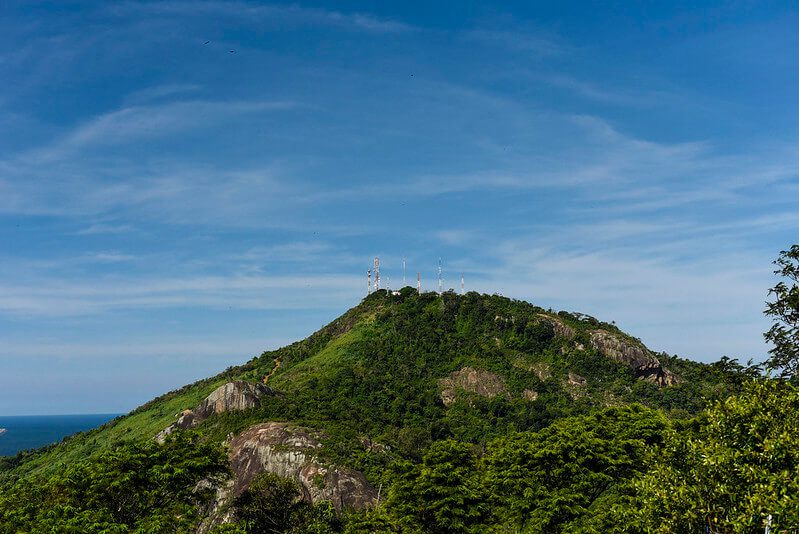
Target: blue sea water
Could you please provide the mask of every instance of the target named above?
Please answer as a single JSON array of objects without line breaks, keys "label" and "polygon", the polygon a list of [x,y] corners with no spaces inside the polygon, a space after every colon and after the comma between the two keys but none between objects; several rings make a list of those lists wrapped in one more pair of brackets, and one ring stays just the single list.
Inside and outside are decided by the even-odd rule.
[{"label": "blue sea water", "polygon": [[0,456],[11,456],[22,450],[38,448],[47,445],[58,442],[63,438],[77,432],[92,429],[118,416],[120,414],[87,414],[83,415],[16,416],[0,416],[0,429],[6,429],[4,433],[0,434]]}]

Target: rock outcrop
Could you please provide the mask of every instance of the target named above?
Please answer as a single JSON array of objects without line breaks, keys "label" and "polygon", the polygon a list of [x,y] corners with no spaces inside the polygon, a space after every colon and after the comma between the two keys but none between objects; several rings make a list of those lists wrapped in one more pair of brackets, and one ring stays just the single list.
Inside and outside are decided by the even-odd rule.
[{"label": "rock outcrop", "polygon": [[155,438],[160,444],[166,437],[178,429],[194,428],[210,416],[228,411],[237,411],[249,409],[258,406],[262,397],[276,394],[275,390],[262,384],[252,383],[244,381],[233,381],[220,386],[204,399],[196,408],[184,410],[178,417],[177,421],[159,433]]},{"label": "rock outcrop", "polygon": [[0,428],[0,436],[4,435],[3,434],[7,432],[7,430],[3,428]]},{"label": "rock outcrop", "polygon": [[209,516],[200,527],[199,532],[209,532],[214,526],[233,520],[229,504],[244,492],[259,474],[267,472],[296,481],[300,488],[303,500],[310,503],[330,501],[338,512],[349,509],[358,510],[374,504],[377,498],[377,491],[370,485],[361,472],[343,467],[324,464],[318,461],[317,454],[322,446],[322,433],[282,422],[268,422],[255,425],[236,436],[229,443],[229,457],[233,478],[226,484],[218,485],[216,499],[209,508]]},{"label": "rock outcrop", "polygon": [[538,315],[545,321],[551,324],[554,330],[555,335],[570,339],[574,338],[576,334],[573,328],[567,325],[560,320],[551,316],[543,314]]},{"label": "rock outcrop", "polygon": [[528,389],[524,389],[522,395],[524,399],[530,401],[534,401],[538,399],[539,393],[536,391]]},{"label": "rock outcrop", "polygon": [[662,387],[672,385],[678,382],[677,376],[664,368],[654,354],[641,344],[621,339],[612,333],[602,330],[593,330],[589,332],[592,345],[603,355],[626,365],[640,378],[656,384]]},{"label": "rock outcrop", "polygon": [[439,380],[440,396],[445,406],[450,406],[456,399],[459,390],[477,394],[484,397],[491,398],[498,395],[503,395],[507,393],[504,381],[501,377],[488,371],[467,367],[454,372],[448,377]]},{"label": "rock outcrop", "polygon": [[577,374],[570,371],[567,377],[567,382],[569,385],[581,387],[587,385],[587,380],[583,377]]}]

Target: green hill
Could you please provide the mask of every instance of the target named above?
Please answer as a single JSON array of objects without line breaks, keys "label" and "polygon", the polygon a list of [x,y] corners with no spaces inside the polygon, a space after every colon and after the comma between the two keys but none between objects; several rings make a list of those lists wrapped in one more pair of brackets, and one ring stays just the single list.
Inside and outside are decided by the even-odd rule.
[{"label": "green hill", "polygon": [[[655,443],[662,430],[701,411],[709,402],[737,391],[745,378],[729,360],[710,365],[650,352],[639,340],[611,325],[586,315],[549,310],[498,296],[423,293],[406,288],[396,294],[379,291],[303,341],[263,354],[238,367],[161,396],[98,429],[70,437],[59,444],[0,462],[0,502],[12,507],[31,498],[22,487],[41,486],[40,505],[68,507],[51,518],[57,524],[76,512],[63,487],[73,477],[100,477],[92,491],[98,491],[115,476],[98,469],[97,462],[118,461],[121,472],[135,464],[126,454],[146,462],[158,455],[170,465],[201,447],[209,447],[193,464],[183,467],[185,488],[202,482],[211,489],[172,495],[158,520],[181,515],[173,530],[194,529],[201,519],[221,512],[207,508],[225,500],[213,496],[228,472],[224,454],[236,462],[235,440],[252,428],[276,441],[260,443],[273,455],[292,449],[303,460],[281,459],[280,468],[266,466],[261,470],[291,472],[314,513],[304,510],[303,529],[321,521],[325,499],[337,499],[325,528],[355,528],[359,521],[377,521],[374,510],[357,512],[345,502],[355,491],[341,489],[342,480],[364,487],[358,498],[379,509],[390,492],[388,505],[399,511],[403,476],[422,466],[441,443],[455,443],[468,463],[507,444],[522,433],[557,432],[562,421],[579,421],[589,429],[597,416],[631,440],[626,429],[644,426],[640,438]],[[119,525],[144,531],[152,516],[120,517],[108,503],[96,507],[111,510],[94,517],[94,507],[81,525]],[[147,493],[168,491],[153,471],[129,491]],[[153,442],[157,434],[176,422],[181,413],[185,430],[176,429],[162,447]],[[238,499],[252,498],[249,479],[233,486]],[[240,525],[247,524],[246,502],[227,500],[225,506],[238,506]],[[408,529],[436,529],[417,520],[406,525]],[[28,502],[26,520],[37,517],[38,507]],[[313,483],[304,480],[310,465],[314,468]],[[642,441],[625,448],[634,456]],[[338,485],[325,493],[328,478]],[[206,524],[205,529],[228,527]]]}]

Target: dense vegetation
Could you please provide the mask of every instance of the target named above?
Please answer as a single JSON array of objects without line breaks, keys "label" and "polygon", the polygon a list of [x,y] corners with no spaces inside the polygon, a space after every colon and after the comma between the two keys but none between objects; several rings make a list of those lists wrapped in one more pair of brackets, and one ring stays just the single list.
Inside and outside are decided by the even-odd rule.
[{"label": "dense vegetation", "polygon": [[[760,532],[770,514],[773,527],[799,526],[799,392],[792,380],[764,378],[759,369],[725,358],[713,364],[700,364],[662,353],[656,357],[681,380],[666,388],[637,378],[627,366],[605,356],[591,343],[591,332],[601,330],[632,346],[642,345],[617,327],[582,314],[552,311],[497,296],[422,293],[406,288],[395,296],[381,290],[306,340],[258,356],[246,364],[161,397],[96,430],[69,438],[59,445],[0,461],[0,532],[191,532],[206,512],[214,483],[228,476],[223,441],[261,421],[289,421],[325,432],[319,460],[360,470],[385,496],[375,508],[337,515],[331,505],[301,502],[297,483],[266,473],[233,502],[231,523],[217,527],[216,532],[645,532]],[[233,379],[259,381],[265,376],[280,395],[266,396],[255,409],[214,415],[192,431],[179,432],[162,446],[151,439],[184,409],[194,407],[215,388]],[[771,367],[791,371],[796,353],[796,285],[777,285],[768,311],[780,320],[768,335],[777,343]],[[459,389],[451,402],[442,402],[442,380],[463,369],[478,369],[495,378],[491,395]],[[781,254],[778,273],[790,279],[799,248]]]},{"label": "dense vegetation", "polygon": [[195,486],[201,479],[223,476],[227,471],[226,459],[221,448],[200,440],[193,434],[185,433],[161,446],[151,441],[127,445],[99,454],[87,461],[79,462],[47,477],[32,476],[5,487],[0,495],[0,532],[171,532],[187,531],[197,522],[202,505],[211,495]]}]

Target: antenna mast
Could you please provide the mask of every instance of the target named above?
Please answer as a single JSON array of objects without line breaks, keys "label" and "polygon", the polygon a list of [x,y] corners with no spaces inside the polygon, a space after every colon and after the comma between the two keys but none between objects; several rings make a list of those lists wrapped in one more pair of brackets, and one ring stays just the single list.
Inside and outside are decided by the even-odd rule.
[{"label": "antenna mast", "polygon": [[403,257],[402,261],[403,277],[402,287],[405,287],[406,283],[406,261],[404,257]]},{"label": "antenna mast", "polygon": [[442,273],[443,271],[441,258],[439,258],[437,273],[438,273],[438,293],[441,294],[443,293],[443,288]]},{"label": "antenna mast", "polygon": [[367,273],[367,286],[368,290],[367,295],[370,295],[372,291],[372,280],[371,276],[372,274],[372,270],[368,268]]},{"label": "antenna mast", "polygon": [[417,293],[420,294],[421,294],[421,285],[420,276],[420,272],[417,272]]},{"label": "antenna mast", "polygon": [[379,291],[380,289],[380,278],[379,261],[379,257],[375,257],[374,261],[375,283],[375,291]]},{"label": "antenna mast", "polygon": [[464,295],[464,275],[465,274],[461,273],[461,295]]}]

